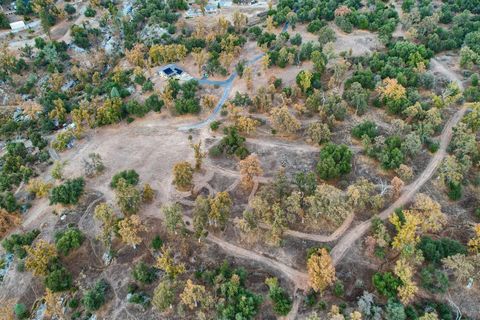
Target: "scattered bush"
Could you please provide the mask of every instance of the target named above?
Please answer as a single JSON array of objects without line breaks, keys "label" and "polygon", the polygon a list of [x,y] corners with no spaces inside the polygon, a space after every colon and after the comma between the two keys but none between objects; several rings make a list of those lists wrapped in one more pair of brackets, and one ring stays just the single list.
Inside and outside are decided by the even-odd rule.
[{"label": "scattered bush", "polygon": [[433,265],[429,265],[421,270],[420,274],[422,287],[426,289],[432,293],[444,293],[447,291],[449,284],[448,275],[442,271],[438,269],[436,269]]},{"label": "scattered bush", "polygon": [[96,10],[95,10],[91,7],[89,5],[85,11],[85,17],[94,17],[96,14]]},{"label": "scattered bush", "polygon": [[328,143],[320,152],[320,158],[317,164],[317,172],[320,178],[326,180],[336,178],[342,175],[350,172],[351,168],[351,162],[353,154],[351,150],[345,144],[337,145],[332,143]]},{"label": "scattered bush", "polygon": [[29,314],[27,307],[22,303],[17,303],[14,307],[14,312],[15,314],[18,319],[24,319],[28,318]]},{"label": "scattered bush", "polygon": [[267,278],[265,282],[269,287],[269,298],[272,300],[274,312],[278,315],[283,316],[287,315],[290,311],[292,307],[292,300],[285,291],[278,283],[277,278]]},{"label": "scattered bush", "polygon": [[133,269],[132,274],[135,280],[140,281],[140,282],[145,284],[149,284],[156,280],[157,276],[154,268],[148,266],[143,262],[141,262],[136,265],[135,265]]},{"label": "scattered bush", "polygon": [[12,234],[10,237],[6,238],[2,241],[2,245],[6,252],[15,254],[18,258],[23,259],[27,254],[23,246],[30,246],[36,238],[40,233],[40,231],[36,229],[33,230],[22,234]]},{"label": "scattered bush", "polygon": [[440,264],[442,259],[456,254],[467,254],[467,248],[459,242],[455,240],[448,238],[442,238],[438,240],[434,240],[427,236],[423,236],[417,247],[421,250],[426,261],[432,263],[436,264]]},{"label": "scattered bush", "polygon": [[45,279],[45,286],[54,292],[58,292],[67,290],[71,287],[72,283],[72,279],[71,274],[63,267],[59,267],[61,268],[57,268],[49,273]]},{"label": "scattered bush", "polygon": [[80,197],[83,193],[85,183],[83,178],[78,178],[74,179],[68,180],[63,184],[53,188],[50,197],[50,203],[51,205],[59,203],[64,205],[77,204]]},{"label": "scattered bush", "polygon": [[85,307],[88,311],[94,311],[99,309],[105,302],[105,294],[108,287],[108,283],[102,279],[97,282],[90,290],[86,291],[83,297],[82,302]]},{"label": "scattered bush", "polygon": [[117,188],[117,185],[120,179],[124,179],[126,183],[133,186],[137,185],[139,181],[139,177],[138,173],[134,170],[130,170],[126,170],[119,172],[113,176],[110,185],[110,187],[114,189]]},{"label": "scattered bush", "polygon": [[353,137],[360,139],[365,135],[369,137],[370,139],[374,139],[378,134],[378,130],[377,125],[373,122],[367,120],[357,125],[353,128],[351,132]]},{"label": "scattered bush", "polygon": [[79,248],[84,240],[84,236],[78,228],[68,228],[67,230],[55,233],[55,241],[56,247],[58,252],[66,256],[73,250]]},{"label": "scattered bush", "polygon": [[397,277],[392,274],[393,273],[388,272],[382,273],[378,272],[374,274],[372,281],[374,286],[378,292],[382,295],[387,297],[392,298],[396,297],[397,293],[397,289],[401,284],[401,280]]}]

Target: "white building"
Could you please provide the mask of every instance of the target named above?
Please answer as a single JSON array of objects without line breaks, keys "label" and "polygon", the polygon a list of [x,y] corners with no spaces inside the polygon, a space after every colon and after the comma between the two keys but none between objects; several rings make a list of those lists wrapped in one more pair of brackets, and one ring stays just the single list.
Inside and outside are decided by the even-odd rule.
[{"label": "white building", "polygon": [[24,21],[18,21],[10,23],[10,26],[13,32],[15,32],[23,30],[26,28]]}]

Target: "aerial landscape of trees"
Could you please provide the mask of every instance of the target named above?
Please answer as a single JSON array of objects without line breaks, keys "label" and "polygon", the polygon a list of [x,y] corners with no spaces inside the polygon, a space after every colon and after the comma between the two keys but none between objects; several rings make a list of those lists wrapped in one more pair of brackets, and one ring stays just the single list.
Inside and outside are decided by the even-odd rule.
[{"label": "aerial landscape of trees", "polygon": [[[445,320],[478,318],[480,271],[480,0],[301,0],[210,2],[177,0],[93,1],[17,0],[14,4],[0,1],[0,84],[0,319],[50,319],[212,319]],[[22,20],[28,25],[24,30],[9,30],[11,22]]]}]

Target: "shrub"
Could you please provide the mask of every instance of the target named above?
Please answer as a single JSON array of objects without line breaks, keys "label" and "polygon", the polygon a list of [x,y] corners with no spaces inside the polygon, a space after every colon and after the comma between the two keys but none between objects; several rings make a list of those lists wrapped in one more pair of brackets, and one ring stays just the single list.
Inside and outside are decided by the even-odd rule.
[{"label": "shrub", "polygon": [[320,152],[320,158],[317,164],[317,172],[321,179],[327,180],[339,177],[341,175],[349,173],[351,169],[351,162],[353,154],[351,150],[344,144],[338,145],[332,143],[328,143]]},{"label": "shrub", "polygon": [[353,128],[351,132],[353,137],[357,138],[358,139],[362,139],[363,136],[366,135],[371,139],[374,139],[378,134],[378,130],[377,126],[374,122],[370,121],[367,120],[357,125]]},{"label": "shrub", "polygon": [[6,15],[2,12],[0,12],[0,29],[8,29],[9,27],[9,20]]},{"label": "shrub", "polygon": [[444,293],[447,291],[449,284],[448,275],[436,268],[432,265],[430,265],[422,269],[420,274],[422,287],[426,289],[432,293]]},{"label": "shrub", "polygon": [[393,273],[388,272],[382,273],[378,272],[374,274],[372,280],[373,284],[376,289],[381,295],[392,298],[396,296],[397,292],[397,288],[401,285],[401,280],[397,277],[392,274]]},{"label": "shrub", "polygon": [[404,155],[401,149],[402,139],[398,136],[389,136],[385,141],[385,145],[382,150],[378,151],[377,158],[381,161],[383,169],[397,169],[404,161]]},{"label": "shrub", "polygon": [[6,192],[0,195],[0,208],[2,208],[11,213],[17,210],[18,209],[18,205],[15,197],[13,193],[9,191]]},{"label": "shrub", "polygon": [[141,262],[134,266],[132,273],[132,277],[133,276],[135,280],[139,281],[142,283],[149,284],[153,282],[157,278],[156,273],[154,268],[148,266],[143,262]]},{"label": "shrub", "polygon": [[245,142],[245,138],[239,134],[237,128],[233,127],[228,127],[223,130],[226,135],[219,143],[211,148],[209,152],[211,156],[218,156],[222,154],[235,155],[241,159],[245,158],[249,155],[249,151],[246,148],[244,144]]},{"label": "shrub", "polygon": [[79,300],[75,298],[72,298],[68,303],[68,307],[72,309],[76,309],[79,305]]},{"label": "shrub", "polygon": [[137,172],[136,171],[132,169],[133,170],[126,170],[119,172],[113,176],[110,185],[111,188],[115,189],[120,179],[124,179],[127,184],[134,186],[138,184],[139,180],[139,176]]},{"label": "shrub", "polygon": [[135,292],[134,294],[133,292],[128,300],[129,303],[139,304],[143,306],[146,306],[149,302],[149,297],[142,293],[139,293]]},{"label": "shrub", "polygon": [[142,91],[145,92],[152,91],[154,86],[153,82],[151,80],[147,80],[143,85],[142,87]]},{"label": "shrub", "polygon": [[417,247],[421,250],[426,261],[435,264],[439,264],[443,258],[457,254],[466,254],[467,250],[465,246],[459,242],[455,240],[448,238],[442,238],[438,240],[434,240],[429,237],[425,236],[421,238],[421,239]]},{"label": "shrub", "polygon": [[340,281],[336,281],[334,285],[333,292],[334,290],[334,295],[338,297],[342,297],[345,293],[345,289],[343,283]]},{"label": "shrub", "polygon": [[385,314],[386,312],[385,319],[388,320],[406,320],[405,308],[404,307],[401,303],[392,298],[390,298],[385,308]]},{"label": "shrub", "polygon": [[137,117],[142,117],[146,114],[148,113],[149,109],[146,105],[142,105],[142,104],[135,100],[132,100],[128,102],[125,107],[127,112],[129,115],[133,115]]},{"label": "shrub", "polygon": [[267,278],[265,282],[269,287],[269,297],[272,301],[273,305],[273,309],[276,314],[283,316],[287,315],[290,311],[292,307],[292,300],[285,291],[278,283],[277,278]]},{"label": "shrub", "polygon": [[76,11],[75,7],[74,6],[70,4],[66,4],[64,8],[65,12],[70,15],[74,14]]},{"label": "shrub", "polygon": [[25,319],[28,317],[29,313],[27,307],[22,303],[17,303],[14,307],[14,312],[17,318],[20,319]]},{"label": "shrub", "polygon": [[96,10],[95,10],[91,7],[89,5],[85,11],[85,17],[94,17],[96,14]]},{"label": "shrub", "polygon": [[213,121],[210,125],[210,129],[213,131],[215,131],[219,128],[221,123],[218,121]]},{"label": "shrub", "polygon": [[432,153],[433,153],[437,152],[440,146],[440,143],[433,139],[430,138],[426,139],[426,146],[428,150]]},{"label": "shrub", "polygon": [[86,291],[83,297],[82,302],[85,307],[88,311],[94,311],[99,309],[105,302],[105,294],[108,287],[108,283],[102,279],[97,282],[90,290]]},{"label": "shrub", "polygon": [[461,184],[452,182],[449,182],[448,185],[448,195],[449,199],[455,201],[459,200],[462,196],[462,188]]},{"label": "shrub", "polygon": [[145,105],[148,109],[159,113],[164,105],[164,101],[160,99],[159,99],[158,95],[154,94],[150,95],[145,101]]},{"label": "shrub", "polygon": [[59,203],[66,205],[72,204],[76,204],[83,192],[85,183],[83,178],[78,178],[74,179],[68,180],[63,184],[53,188],[50,197],[50,205]]},{"label": "shrub", "polygon": [[6,251],[6,252],[15,254],[19,258],[23,259],[26,255],[26,250],[25,252],[24,246],[30,246],[36,238],[40,233],[40,231],[36,229],[22,234],[13,234],[9,237],[4,239],[2,242],[2,246]]},{"label": "shrub", "polygon": [[72,283],[72,278],[70,274],[64,267],[60,267],[50,272],[45,279],[45,286],[54,292],[64,291],[69,289],[71,287]]},{"label": "shrub", "polygon": [[346,15],[344,16],[339,16],[335,18],[335,24],[343,31],[347,33],[351,33],[353,30],[353,25],[350,21],[348,16]]},{"label": "shrub", "polygon": [[163,241],[160,237],[159,234],[152,239],[151,246],[154,250],[158,250],[162,247],[163,243]]},{"label": "shrub", "polygon": [[307,31],[311,33],[315,33],[319,31],[320,29],[326,25],[327,24],[323,21],[319,20],[313,20],[313,21],[309,23],[307,27]]},{"label": "shrub", "polygon": [[76,228],[68,228],[67,230],[60,232],[55,233],[55,241],[56,247],[58,252],[66,256],[71,252],[69,251],[76,249],[80,247],[84,239],[84,237],[80,230]]}]

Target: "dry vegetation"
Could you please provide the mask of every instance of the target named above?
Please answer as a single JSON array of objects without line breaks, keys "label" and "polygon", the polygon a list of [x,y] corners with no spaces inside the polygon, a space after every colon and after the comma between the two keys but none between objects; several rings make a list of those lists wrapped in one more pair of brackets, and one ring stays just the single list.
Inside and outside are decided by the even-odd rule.
[{"label": "dry vegetation", "polygon": [[0,319],[153,319],[385,319],[389,320],[478,319],[480,312],[480,81],[480,1],[363,1],[286,0],[255,3],[171,0],[164,2],[150,0],[69,2],[46,0],[26,2],[17,1],[17,14],[7,17],[0,13],[0,22],[25,16],[32,20],[32,29],[13,33],[0,31],[0,86],[2,109],[0,120],[1,155],[0,160]]}]

